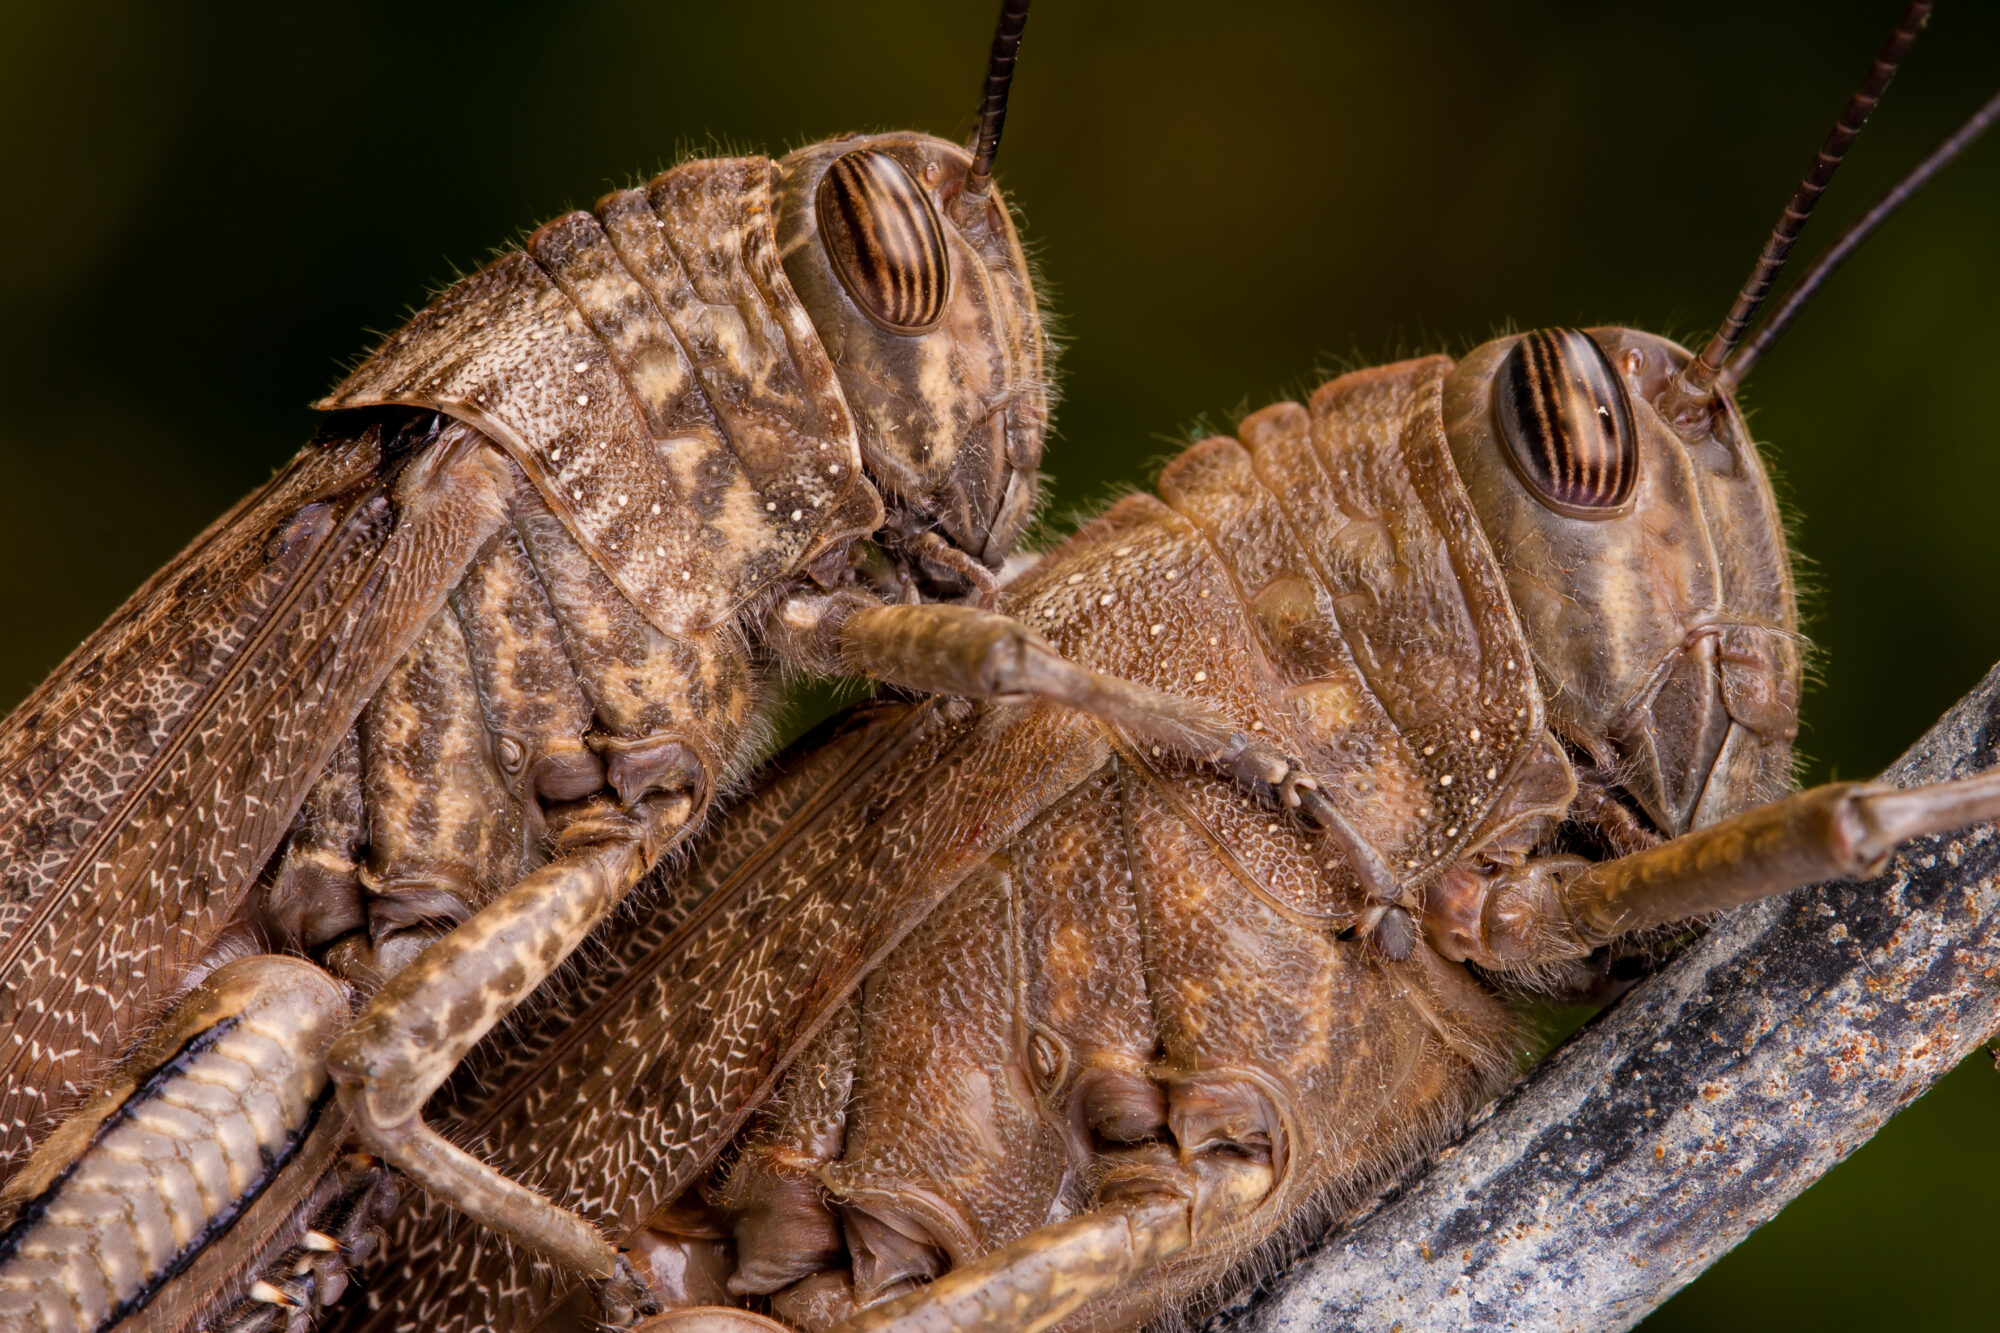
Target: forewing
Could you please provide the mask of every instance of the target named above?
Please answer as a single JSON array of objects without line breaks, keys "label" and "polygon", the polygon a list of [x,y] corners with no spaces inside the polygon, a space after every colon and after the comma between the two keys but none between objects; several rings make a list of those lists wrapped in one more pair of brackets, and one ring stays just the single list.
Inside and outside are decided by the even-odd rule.
[{"label": "forewing", "polygon": [[123,607],[0,727],[0,1043],[0,1162],[18,1160],[209,946],[275,848],[305,792],[384,675],[410,645],[501,516],[502,483],[478,437],[456,427],[409,458],[386,457],[382,426],[310,445],[267,485],[216,523]]},{"label": "forewing", "polygon": [[[560,1006],[554,1023],[532,1024],[471,1077],[451,1112],[455,1134],[512,1177],[529,1181],[618,1234],[628,1233],[700,1177],[769,1094],[789,1061],[862,979],[959,882],[1033,818],[1109,758],[1104,736],[1091,721],[1033,705],[988,710],[969,723],[936,703],[871,711],[832,743],[810,750],[717,824],[692,854],[696,871],[668,892],[658,911],[614,937],[609,958],[591,962],[576,998]],[[400,1261],[374,1288],[398,1324],[519,1327],[552,1296],[550,1274],[476,1228],[450,1227],[447,1208],[414,1199],[387,1251]]]}]

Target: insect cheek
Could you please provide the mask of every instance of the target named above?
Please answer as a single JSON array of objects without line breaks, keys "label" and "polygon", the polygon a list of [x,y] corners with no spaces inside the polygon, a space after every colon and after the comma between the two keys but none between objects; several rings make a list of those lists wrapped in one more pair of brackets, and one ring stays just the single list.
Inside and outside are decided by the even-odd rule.
[{"label": "insect cheek", "polygon": [[1601,519],[1627,512],[1639,475],[1639,447],[1631,403],[1623,380],[1595,339],[1578,329],[1552,329],[1533,332],[1519,339],[1504,359],[1493,382],[1493,411],[1509,462],[1528,489],[1547,508],[1573,518]]},{"label": "insect cheek", "polygon": [[865,149],[844,154],[829,167],[816,190],[815,209],[820,238],[842,285],[863,313],[886,332],[915,336],[935,328],[943,316],[949,296],[950,276],[942,225],[928,195],[898,160],[880,151]]}]

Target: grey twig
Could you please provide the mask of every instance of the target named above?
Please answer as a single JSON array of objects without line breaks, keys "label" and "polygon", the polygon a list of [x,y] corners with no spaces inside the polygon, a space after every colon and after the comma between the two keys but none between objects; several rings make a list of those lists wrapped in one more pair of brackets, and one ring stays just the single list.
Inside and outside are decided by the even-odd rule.
[{"label": "grey twig", "polygon": [[[1218,1316],[1217,1326],[1243,1330],[1624,1330],[1639,1321],[1881,1128],[2000,1025],[2000,838],[1988,827],[1911,845],[1876,880],[1829,884],[1735,912],[1528,1074],[1457,1139],[1237,1308]],[[1901,786],[1975,772],[2000,761],[2000,667],[1884,775]]]}]

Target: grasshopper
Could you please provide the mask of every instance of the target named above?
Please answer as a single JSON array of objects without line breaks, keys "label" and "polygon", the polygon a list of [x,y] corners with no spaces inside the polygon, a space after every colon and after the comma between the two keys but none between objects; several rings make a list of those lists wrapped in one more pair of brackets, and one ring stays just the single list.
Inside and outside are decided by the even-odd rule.
[{"label": "grasshopper", "polygon": [[[1906,791],[1840,783],[1787,796],[1800,673],[1793,596],[1776,509],[1730,390],[1754,358],[1733,355],[1805,209],[1794,208],[1724,328],[1698,355],[1631,329],[1545,330],[1344,376],[1183,452],[1151,494],[1124,499],[1010,587],[1007,605],[1077,660],[1209,701],[1303,757],[1308,781],[1248,794],[1115,727],[1032,704],[902,709],[862,717],[782,770],[697,851],[697,870],[612,951],[547,1030],[491,1055],[449,1113],[467,1141],[606,1220],[642,1260],[670,1314],[654,1327],[888,1330],[1130,1326],[1209,1299],[1266,1247],[1351,1201],[1452,1127],[1494,1087],[1520,1040],[1500,985],[1588,992],[1625,943],[1706,913],[1879,863],[1903,838],[2000,814],[1995,774]],[[359,1326],[529,1327],[559,1300],[562,1278],[421,1204],[397,1223]],[[1911,7],[1821,159],[1835,164],[1925,14]],[[1915,175],[1920,180],[2000,112],[1999,99]]]},{"label": "grasshopper", "polygon": [[[1369,937],[1378,940],[1387,939],[1393,941],[1383,947],[1384,957],[1392,957],[1403,946],[1395,941],[1400,940],[1409,923],[1398,917],[1399,905],[1377,901],[1371,904],[1369,910],[1381,909],[1372,921],[1367,922]],[[1305,805],[1318,810],[1316,799],[1309,795],[1314,789],[1310,787],[1296,787],[1291,790]],[[1349,850],[1358,858],[1369,843],[1364,839],[1352,844]],[[1776,678],[1782,679],[1785,673],[1780,670],[1770,673]],[[1560,360],[1564,353],[1559,350],[1551,354]],[[1337,809],[1330,813],[1335,820],[1341,817]],[[1561,502],[1572,503],[1575,497]],[[1324,810],[1319,810],[1321,814],[1329,814]]]}]

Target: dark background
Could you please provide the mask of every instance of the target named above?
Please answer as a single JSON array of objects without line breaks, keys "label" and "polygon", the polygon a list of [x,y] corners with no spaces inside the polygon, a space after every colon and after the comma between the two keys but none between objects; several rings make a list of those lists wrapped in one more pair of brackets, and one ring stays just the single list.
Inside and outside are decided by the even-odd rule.
[{"label": "dark background", "polygon": [[[986,0],[680,5],[330,5],[0,4],[0,708],[19,698],[151,570],[292,452],[312,427],[304,405],[413,304],[532,224],[712,144],[770,150],[849,128],[967,132],[994,6]],[[1674,3],[1125,3],[1043,0],[1031,26],[1000,170],[1039,253],[1068,346],[1052,465],[1058,514],[1138,482],[1198,418],[1219,426],[1344,364],[1468,346],[1504,325],[1623,322],[1696,340],[1719,318],[1789,190],[1898,10],[1895,0]],[[1975,151],[1863,252],[1762,368],[1744,399],[1793,505],[1818,667],[1805,704],[1809,780],[1877,771],[2000,656],[1994,373],[2000,350],[2000,141]],[[1761,1327],[1777,1318],[1825,1329],[1990,1324],[1984,1278],[2000,1240],[2000,1077],[1981,1054],[1648,1323],[1648,1329]],[[1946,2],[1806,239],[1813,251],[2000,80],[2000,6]]]}]

